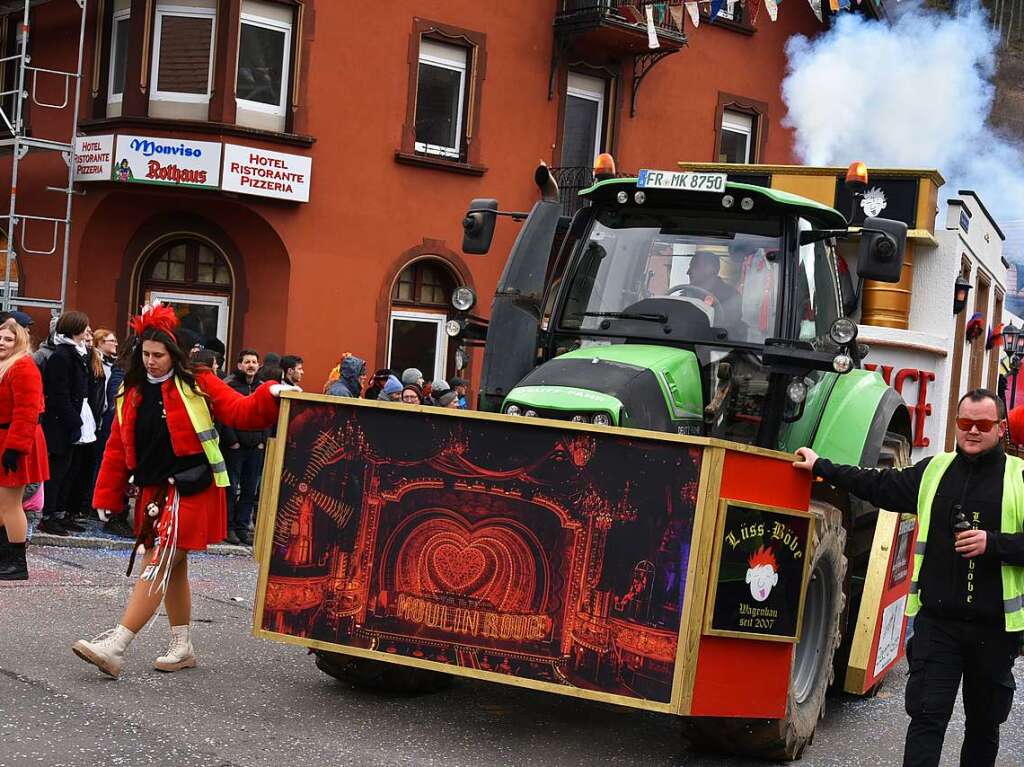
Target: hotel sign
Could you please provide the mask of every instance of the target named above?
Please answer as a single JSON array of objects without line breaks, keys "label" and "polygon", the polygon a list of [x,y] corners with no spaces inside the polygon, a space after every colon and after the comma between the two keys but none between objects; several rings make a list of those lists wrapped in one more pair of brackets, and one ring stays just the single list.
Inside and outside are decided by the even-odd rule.
[{"label": "hotel sign", "polygon": [[81,136],[75,138],[75,181],[103,181],[111,178],[112,160],[114,149],[114,135],[103,135],[101,136]]},{"label": "hotel sign", "polygon": [[111,180],[128,183],[140,183],[179,187],[220,188],[221,147],[219,143],[142,136],[118,135]]},{"label": "hotel sign", "polygon": [[300,202],[308,202],[312,159],[304,156],[283,153],[252,147],[224,144],[224,174],[221,188],[225,191],[290,200]]}]

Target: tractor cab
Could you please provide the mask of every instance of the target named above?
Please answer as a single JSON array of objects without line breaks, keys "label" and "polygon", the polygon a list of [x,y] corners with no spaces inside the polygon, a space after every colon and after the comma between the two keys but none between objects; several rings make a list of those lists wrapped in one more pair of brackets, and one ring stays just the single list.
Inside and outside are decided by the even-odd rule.
[{"label": "tractor cab", "polygon": [[[845,317],[857,304],[849,272],[836,247],[836,236],[847,236],[847,219],[830,207],[780,191],[727,181],[725,174],[643,170],[634,178],[605,178],[579,193],[591,203],[576,214],[560,247],[544,264],[545,281],[533,340],[509,333],[497,348],[531,343],[535,362],[507,390],[500,408],[507,414],[544,417],[716,437],[768,447],[781,447],[787,431],[805,416],[807,398],[859,363],[855,324]],[[901,223],[872,219],[862,235],[858,272],[861,278],[899,280],[906,229]],[[488,334],[488,349],[502,333],[501,285]],[[503,280],[534,233],[529,231],[536,207],[513,249]],[[484,389],[496,383],[485,362]],[[524,290],[516,293],[521,307]]]}]

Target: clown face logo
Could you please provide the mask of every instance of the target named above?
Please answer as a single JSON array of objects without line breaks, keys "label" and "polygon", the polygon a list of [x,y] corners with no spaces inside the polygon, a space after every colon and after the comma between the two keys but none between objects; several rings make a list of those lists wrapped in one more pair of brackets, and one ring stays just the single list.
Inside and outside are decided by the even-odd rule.
[{"label": "clown face logo", "polygon": [[746,582],[749,586],[752,597],[759,602],[764,602],[769,596],[772,590],[778,583],[779,579],[777,562],[771,549],[761,546],[748,560],[749,567],[746,574]]},{"label": "clown face logo", "polygon": [[866,217],[876,217],[887,207],[887,199],[883,191],[879,187],[874,187],[864,192],[860,204]]}]

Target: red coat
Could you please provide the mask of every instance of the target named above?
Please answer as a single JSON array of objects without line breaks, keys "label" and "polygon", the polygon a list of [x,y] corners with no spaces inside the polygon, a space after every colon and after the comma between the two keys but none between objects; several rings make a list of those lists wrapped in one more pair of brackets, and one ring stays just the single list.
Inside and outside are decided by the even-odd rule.
[{"label": "red coat", "polygon": [[[121,416],[114,419],[93,494],[93,507],[99,509],[118,509],[122,507],[128,479],[137,465],[135,445],[135,424],[142,393],[136,389],[126,394]],[[269,428],[277,420],[278,402],[270,393],[270,384],[265,384],[248,397],[242,396],[210,372],[201,372],[196,375],[199,388],[207,397],[213,419],[235,429],[256,430]],[[211,485],[206,491],[180,499],[178,548],[189,550],[203,550],[207,544],[221,541],[227,535],[225,489]],[[167,424],[174,454],[179,457],[202,454],[202,447],[172,377],[161,385]],[[144,488],[136,508],[136,530],[141,523],[143,510],[147,502],[154,498],[159,488]]]},{"label": "red coat", "polygon": [[39,419],[44,407],[44,401],[41,376],[31,356],[26,356],[15,362],[0,381],[0,424],[7,424],[7,428],[0,428],[0,450],[13,449],[23,454],[23,458],[19,460],[18,471],[8,474],[0,470],[0,487],[12,487],[49,480],[49,471],[46,445]]}]

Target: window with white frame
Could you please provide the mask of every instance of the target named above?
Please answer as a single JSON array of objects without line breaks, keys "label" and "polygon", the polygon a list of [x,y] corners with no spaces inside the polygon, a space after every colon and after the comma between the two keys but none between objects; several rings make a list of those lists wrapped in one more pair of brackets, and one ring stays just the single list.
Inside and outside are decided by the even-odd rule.
[{"label": "window with white frame", "polygon": [[155,18],[152,59],[152,100],[204,103],[209,102],[213,63],[212,57],[216,12],[214,7],[175,6],[168,3],[158,5]]},{"label": "window with white frame", "polygon": [[127,54],[130,23],[130,9],[124,9],[114,12],[112,21],[109,72],[108,76],[109,84],[108,100],[114,102],[120,102],[124,91],[126,74]]},{"label": "window with white frame", "polygon": [[463,117],[465,108],[467,73],[467,48],[426,39],[420,42],[415,119],[415,151],[456,159],[462,155],[463,133]]},{"label": "window with white frame", "polygon": [[285,115],[287,101],[292,30],[291,24],[280,19],[258,13],[259,5],[247,3],[255,12],[248,12],[243,8],[239,37],[238,66],[236,80],[236,97],[240,105],[247,109],[278,115]]},{"label": "window with white frame", "polygon": [[719,162],[728,163],[750,163],[754,161],[755,118],[751,115],[734,111],[724,110],[720,132],[719,153]]},{"label": "window with white frame", "polygon": [[592,167],[596,157],[602,150],[602,142],[604,122],[606,81],[600,78],[570,72],[568,75],[563,125],[563,135],[561,155],[561,165],[565,167]]}]

